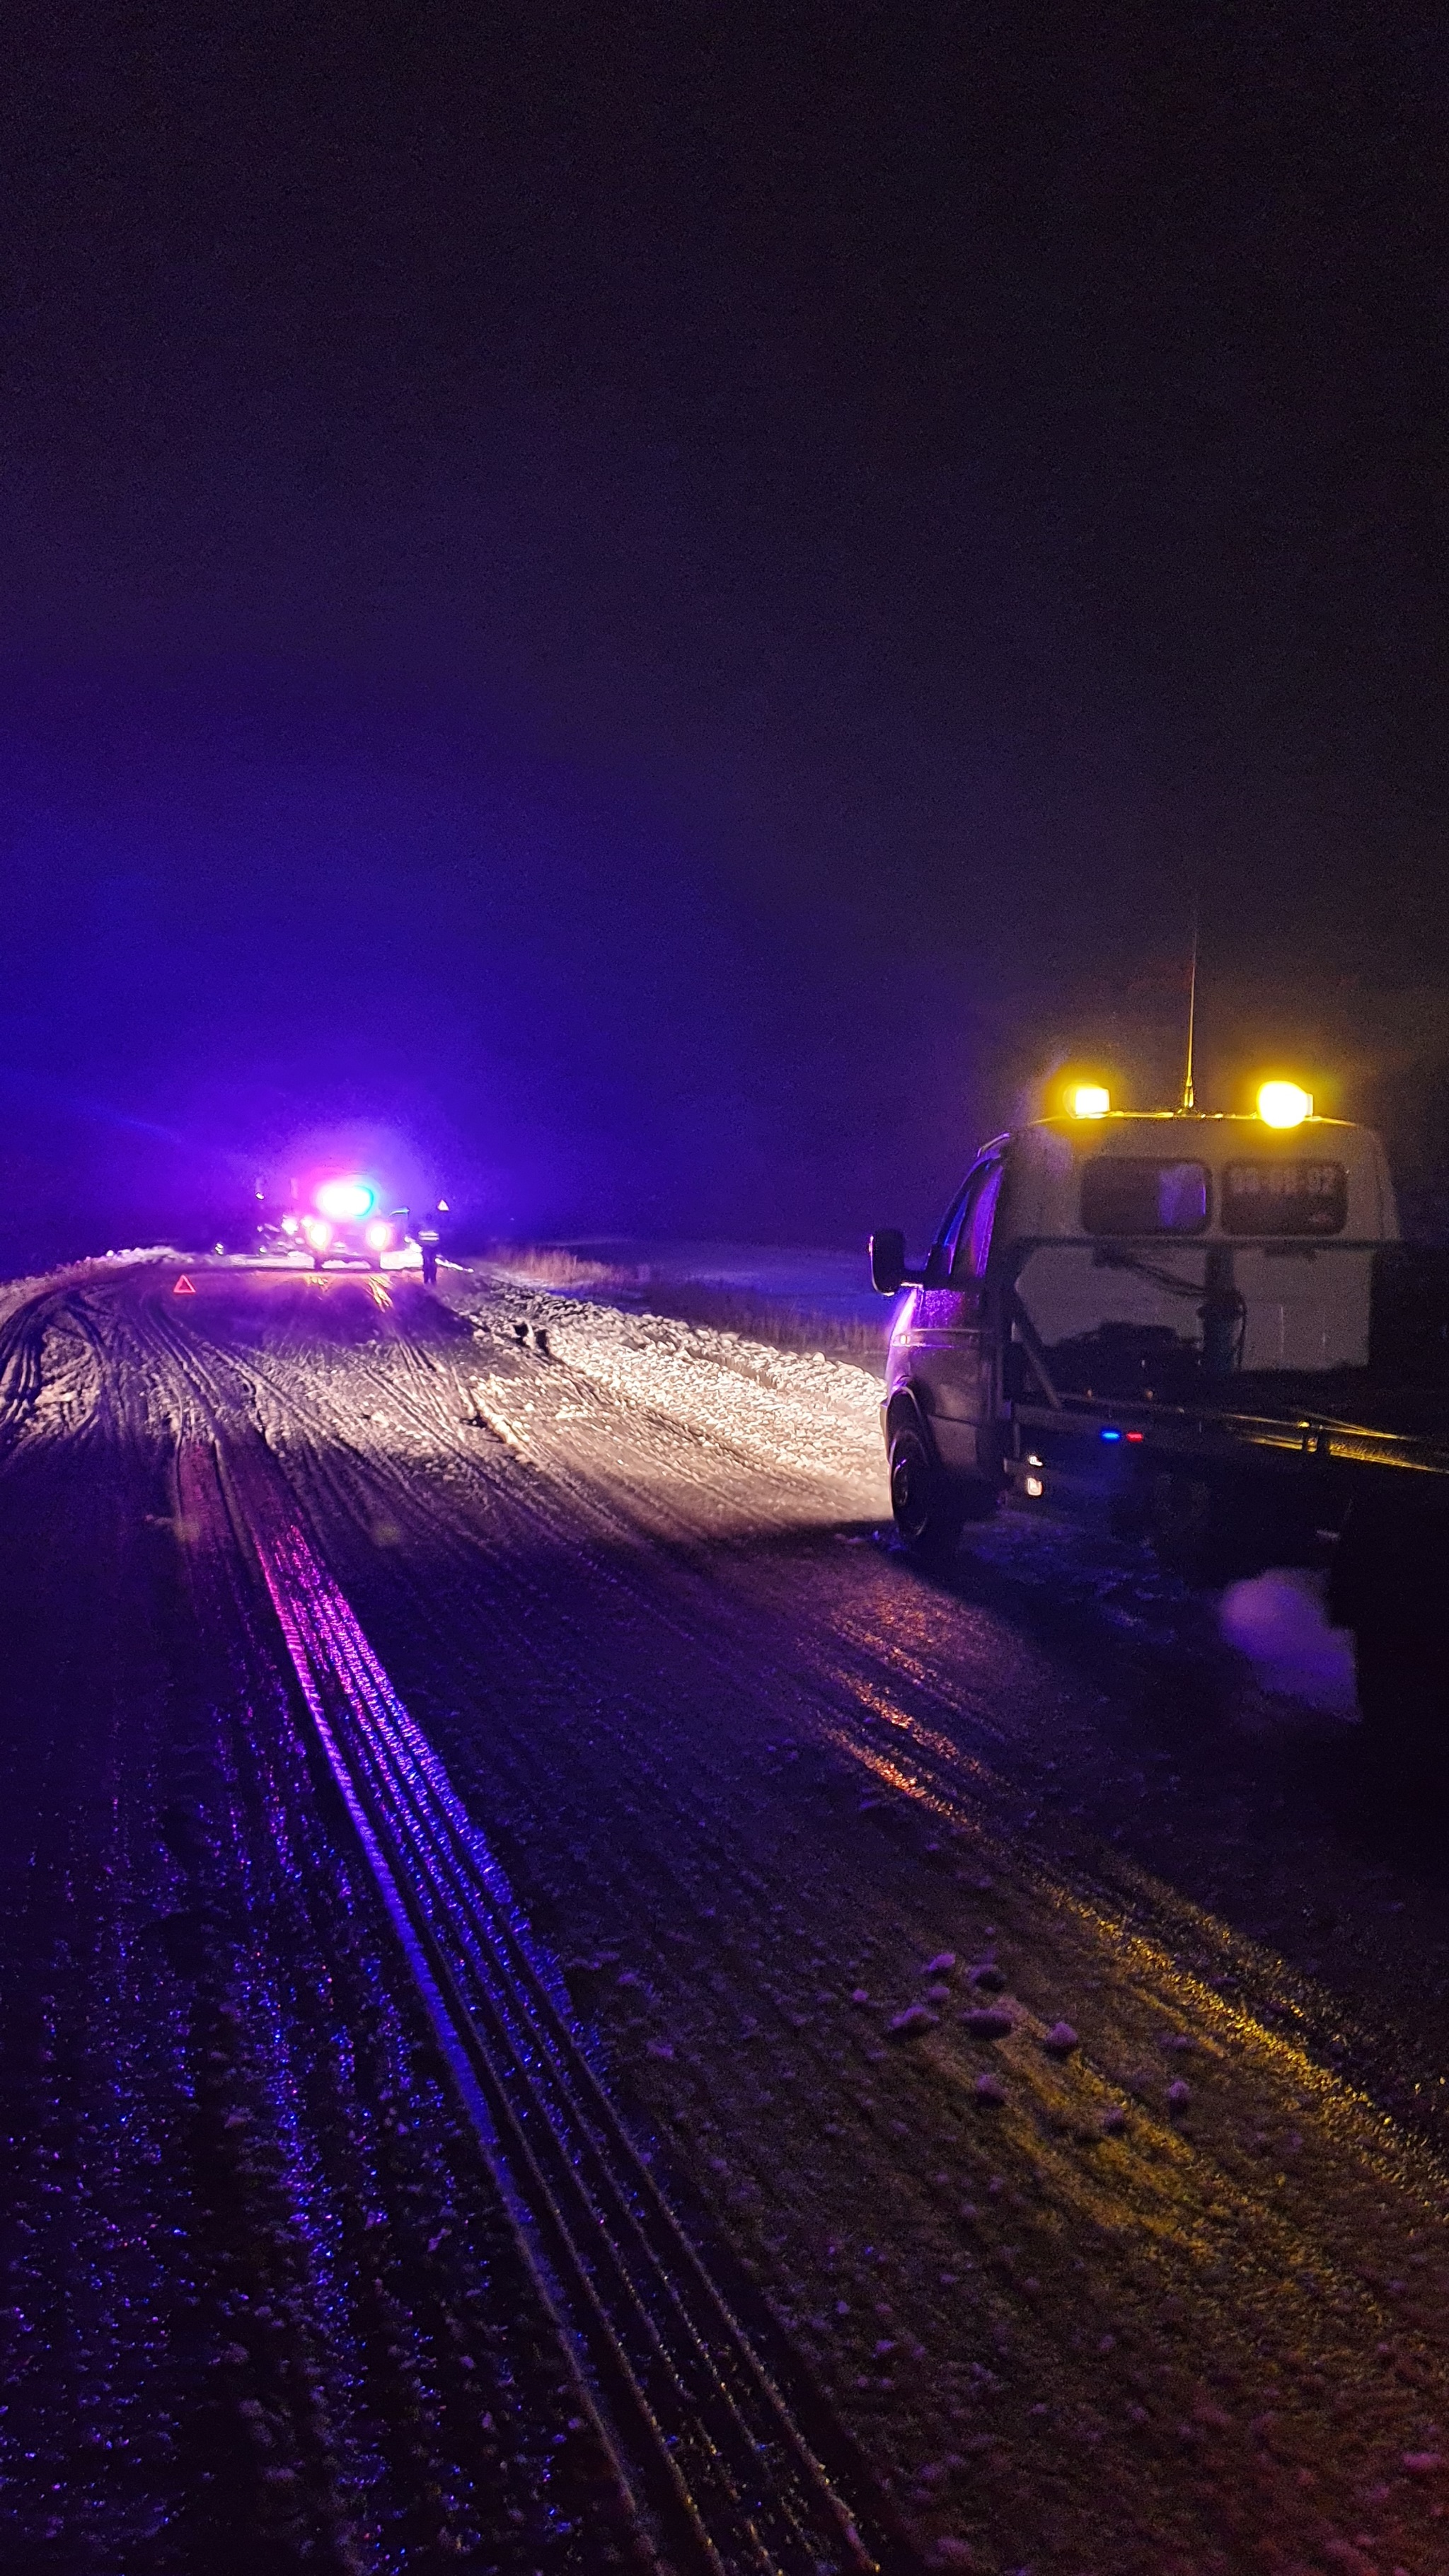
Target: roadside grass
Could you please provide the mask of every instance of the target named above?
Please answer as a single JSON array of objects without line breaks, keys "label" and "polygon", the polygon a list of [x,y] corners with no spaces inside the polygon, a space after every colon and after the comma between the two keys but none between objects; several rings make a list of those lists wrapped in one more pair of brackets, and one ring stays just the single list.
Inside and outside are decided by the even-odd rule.
[{"label": "roadside grass", "polygon": [[487,1246],[478,1257],[482,1265],[506,1279],[520,1284],[576,1292],[598,1289],[635,1290],[640,1285],[641,1271],[638,1266],[613,1264],[576,1254],[560,1246],[497,1243]]},{"label": "roadside grass", "polygon": [[704,1282],[653,1283],[644,1294],[651,1311],[688,1323],[699,1324],[788,1351],[804,1352],[847,1361],[879,1372],[883,1370],[890,1311],[883,1304],[881,1322],[872,1323],[813,1304],[807,1298],[779,1296]]},{"label": "roadside grass", "polygon": [[517,1284],[546,1288],[727,1333],[785,1351],[817,1354],[883,1373],[891,1310],[883,1300],[879,1322],[835,1310],[806,1296],[782,1295],[706,1281],[662,1280],[651,1275],[649,1265],[616,1265],[551,1246],[494,1245],[482,1257],[487,1268]]}]

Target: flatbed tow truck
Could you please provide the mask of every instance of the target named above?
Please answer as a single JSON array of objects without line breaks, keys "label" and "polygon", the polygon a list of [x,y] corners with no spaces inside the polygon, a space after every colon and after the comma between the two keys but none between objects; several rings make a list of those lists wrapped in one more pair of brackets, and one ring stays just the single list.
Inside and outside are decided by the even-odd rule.
[{"label": "flatbed tow truck", "polygon": [[1387,1749],[1449,1742],[1449,1253],[1403,1243],[1386,1156],[1368,1128],[1313,1116],[1311,1098],[1292,1083],[1265,1084],[1256,1116],[1114,1112],[1101,1085],[1079,1085],[1067,1112],[990,1141],[970,1168],[920,1269],[909,1269],[898,1231],[871,1238],[875,1288],[896,1297],[882,1413],[896,1522],[906,1546],[926,1560],[947,1558],[967,1521],[991,1514],[1002,1497],[1102,1514],[1121,1536],[1149,1539],[1166,1565],[1211,1582],[1290,1565],[1328,1567],[1328,1616],[1353,1632],[1362,1716]]}]

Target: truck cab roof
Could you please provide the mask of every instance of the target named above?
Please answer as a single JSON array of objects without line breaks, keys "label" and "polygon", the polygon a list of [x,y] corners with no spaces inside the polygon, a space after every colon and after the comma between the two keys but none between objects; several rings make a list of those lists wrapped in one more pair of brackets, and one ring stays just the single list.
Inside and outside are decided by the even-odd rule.
[{"label": "truck cab roof", "polygon": [[1310,1116],[1290,1129],[1275,1129],[1254,1115],[1162,1111],[1045,1118],[994,1142],[986,1152],[1003,1155],[1010,1169],[1010,1234],[1018,1239],[1083,1241],[1124,1235],[1230,1241],[1325,1241],[1373,1243],[1398,1240],[1399,1221],[1387,1159],[1374,1131],[1349,1121]]}]

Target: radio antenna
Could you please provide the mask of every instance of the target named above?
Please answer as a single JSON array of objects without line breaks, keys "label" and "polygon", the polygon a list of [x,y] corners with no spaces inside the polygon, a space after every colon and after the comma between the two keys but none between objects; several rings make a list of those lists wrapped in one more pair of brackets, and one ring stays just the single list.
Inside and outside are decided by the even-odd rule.
[{"label": "radio antenna", "polygon": [[1182,1111],[1186,1113],[1194,1111],[1194,1052],[1196,987],[1198,970],[1200,919],[1200,884],[1194,895],[1185,1069],[1183,1088]]}]

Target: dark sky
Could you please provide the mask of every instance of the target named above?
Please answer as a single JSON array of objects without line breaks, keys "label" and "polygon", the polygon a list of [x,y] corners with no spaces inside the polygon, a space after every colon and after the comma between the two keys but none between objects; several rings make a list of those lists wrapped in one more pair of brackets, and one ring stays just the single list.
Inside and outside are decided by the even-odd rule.
[{"label": "dark sky", "polygon": [[335,1121],[508,1229],[696,1232],[849,1242],[874,1217],[924,1217],[978,1140],[1064,1052],[1095,1052],[1144,1104],[1171,1081],[1192,886],[1203,883],[1205,1094],[1226,1107],[1256,1052],[1289,1049],[1323,1095],[1363,1111],[1438,1044],[1449,990],[1445,229],[1449,30],[1441,13],[1338,7],[560,6],[13,4],[0,117],[3,332],[0,1167],[10,1225],[77,1234],[277,1171]]}]

